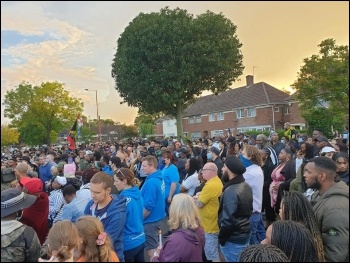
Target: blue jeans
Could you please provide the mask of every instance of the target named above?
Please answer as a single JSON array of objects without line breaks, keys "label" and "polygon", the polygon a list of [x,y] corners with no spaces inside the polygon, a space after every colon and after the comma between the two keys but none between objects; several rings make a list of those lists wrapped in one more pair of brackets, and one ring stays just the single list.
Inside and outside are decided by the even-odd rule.
[{"label": "blue jeans", "polygon": [[239,257],[242,251],[249,246],[249,240],[247,243],[243,244],[239,244],[226,241],[224,246],[222,246],[220,245],[221,252],[223,253],[226,262],[239,262]]},{"label": "blue jeans", "polygon": [[254,212],[250,217],[251,233],[250,243],[251,245],[256,244],[260,244],[260,242],[266,238],[266,231],[264,226],[262,217],[261,213]]}]

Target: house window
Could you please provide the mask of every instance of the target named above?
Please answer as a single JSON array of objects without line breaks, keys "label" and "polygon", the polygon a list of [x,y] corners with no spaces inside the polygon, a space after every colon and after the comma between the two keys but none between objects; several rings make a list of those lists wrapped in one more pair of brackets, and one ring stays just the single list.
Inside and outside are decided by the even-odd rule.
[{"label": "house window", "polygon": [[199,115],[200,116],[196,116],[196,123],[201,123],[201,116]]},{"label": "house window", "polygon": [[237,118],[244,118],[244,109],[239,109],[241,110],[237,110]]},{"label": "house window", "polygon": [[223,130],[213,130],[215,131],[211,131],[211,137],[217,137],[223,135]]},{"label": "house window", "polygon": [[256,116],[256,112],[255,108],[248,108],[248,117],[255,117]]},{"label": "house window", "polygon": [[274,109],[275,112],[279,112],[279,107],[277,106],[275,106]]},{"label": "house window", "polygon": [[209,117],[209,122],[211,122],[215,121],[215,114],[210,114]]},{"label": "house window", "polygon": [[285,109],[285,114],[289,114],[289,106],[286,106]]},{"label": "house window", "polygon": [[189,124],[193,124],[195,122],[195,118],[194,117],[190,117],[189,120]]},{"label": "house window", "polygon": [[191,138],[194,139],[200,138],[201,136],[201,132],[192,132],[191,134]]},{"label": "house window", "polygon": [[225,113],[221,112],[217,114],[217,120],[219,121],[224,120],[224,114]]}]

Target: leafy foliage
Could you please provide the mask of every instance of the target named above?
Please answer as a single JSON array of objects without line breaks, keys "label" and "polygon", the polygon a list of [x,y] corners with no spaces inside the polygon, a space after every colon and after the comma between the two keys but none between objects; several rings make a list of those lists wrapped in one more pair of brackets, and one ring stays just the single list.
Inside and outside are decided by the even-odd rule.
[{"label": "leafy foliage", "polygon": [[127,138],[138,137],[138,133],[137,128],[135,125],[129,125],[129,126],[124,124],[120,126],[122,131],[120,137],[123,138]]},{"label": "leafy foliage", "polygon": [[236,35],[236,26],[221,14],[215,14],[209,11],[196,17],[179,8],[170,10],[167,6],[158,13],[145,14],[141,13],[128,25],[118,40],[116,53],[112,65],[112,76],[116,82],[116,87],[124,101],[130,106],[138,107],[141,112],[152,114],[161,112],[176,117],[178,134],[182,136],[182,117],[184,109],[190,105],[205,90],[209,90],[216,94],[228,89],[231,85],[242,73],[244,68],[242,64],[243,57],[240,50],[242,45]]},{"label": "leafy foliage", "polygon": [[300,104],[301,113],[309,125],[309,129],[320,128],[330,135],[331,125],[336,129],[343,130],[344,126],[348,126],[349,120],[349,48],[347,45],[343,46],[338,46],[334,39],[325,39],[319,46],[320,50],[318,55],[313,55],[309,58],[304,59],[304,64],[298,74],[298,78],[292,86],[296,89],[296,97]]},{"label": "leafy foliage", "polygon": [[33,86],[28,83],[22,82],[17,88],[7,91],[5,95],[4,106],[4,115],[12,120],[12,125],[18,128],[21,134],[21,138],[22,142],[32,145],[46,144],[50,144],[51,140],[57,138],[57,132],[66,127],[70,127],[79,113],[83,110],[83,103],[71,96],[68,91],[64,89],[64,84],[56,82],[49,82],[43,83],[39,86]]},{"label": "leafy foliage", "polygon": [[20,135],[18,130],[14,128],[11,128],[7,125],[1,125],[1,146],[7,146],[13,144],[17,144],[19,141],[19,137]]}]

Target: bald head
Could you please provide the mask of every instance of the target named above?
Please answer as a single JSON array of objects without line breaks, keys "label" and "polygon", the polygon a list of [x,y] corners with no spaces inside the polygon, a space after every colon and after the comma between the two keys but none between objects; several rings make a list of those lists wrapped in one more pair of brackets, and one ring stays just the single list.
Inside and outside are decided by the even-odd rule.
[{"label": "bald head", "polygon": [[24,163],[21,163],[17,165],[16,168],[20,173],[27,173],[28,169],[28,165]]},{"label": "bald head", "polygon": [[202,170],[203,178],[208,181],[210,179],[216,176],[217,176],[218,170],[217,166],[213,163],[210,162],[205,164]]}]

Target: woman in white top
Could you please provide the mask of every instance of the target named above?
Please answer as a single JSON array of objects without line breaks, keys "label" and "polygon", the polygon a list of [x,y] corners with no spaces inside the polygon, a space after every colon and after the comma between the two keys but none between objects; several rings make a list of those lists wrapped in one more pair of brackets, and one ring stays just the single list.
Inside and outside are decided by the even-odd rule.
[{"label": "woman in white top", "polygon": [[198,178],[198,172],[200,168],[199,162],[197,158],[192,156],[189,160],[188,158],[185,165],[185,171],[186,169],[187,173],[180,187],[180,192],[182,193],[186,193],[192,196],[193,195],[195,190],[200,184],[200,182]]}]

